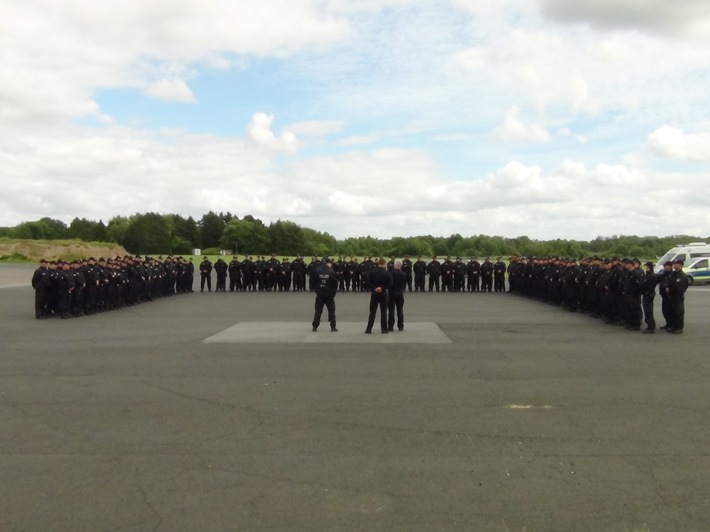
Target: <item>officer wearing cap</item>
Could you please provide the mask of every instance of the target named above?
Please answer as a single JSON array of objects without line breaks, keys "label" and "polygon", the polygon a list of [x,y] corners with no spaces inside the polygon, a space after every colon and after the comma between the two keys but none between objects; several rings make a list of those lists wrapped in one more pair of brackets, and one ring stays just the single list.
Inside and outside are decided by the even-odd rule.
[{"label": "officer wearing cap", "polygon": [[312,331],[316,332],[320,324],[323,309],[324,305],[328,311],[328,318],[332,332],[337,332],[335,311],[336,309],[334,300],[338,289],[338,279],[336,274],[332,267],[332,262],[330,258],[325,257],[320,265],[316,267],[312,275],[314,283],[314,290],[316,294],[315,303],[315,311],[312,326]]},{"label": "officer wearing cap", "polygon": [[654,263],[649,261],[644,264],[645,269],[644,280],[642,286],[642,306],[646,327],[642,332],[645,334],[652,334],[655,332],[656,324],[654,316],[654,303],[656,286],[660,276],[654,272]]},{"label": "officer wearing cap", "polygon": [[480,268],[481,282],[481,292],[491,292],[493,285],[493,273],[494,269],[489,257],[485,257],[484,261]]},{"label": "officer wearing cap", "polygon": [[666,331],[674,334],[682,334],[684,327],[684,316],[685,312],[684,301],[684,295],[688,288],[689,282],[687,275],[683,271],[684,262],[680,259],[673,262],[673,270],[669,277],[666,289],[669,298],[670,312],[670,321],[667,325]]},{"label": "officer wearing cap", "polygon": [[427,269],[427,265],[420,254],[417,259],[412,266],[414,277],[414,291],[425,292],[425,280]]},{"label": "officer wearing cap", "polygon": [[229,282],[229,292],[239,291],[241,288],[241,263],[239,260],[237,255],[234,255],[228,266]]},{"label": "officer wearing cap", "polygon": [[435,254],[427,266],[427,272],[429,276],[428,291],[432,292],[434,288],[439,292],[440,285],[441,263],[437,259]]},{"label": "officer wearing cap", "polygon": [[626,275],[623,282],[623,292],[624,312],[626,328],[630,330],[641,330],[642,313],[641,298],[643,292],[644,280],[644,275],[640,268],[640,261],[636,259],[626,261],[625,265]]},{"label": "officer wearing cap", "polygon": [[472,256],[467,266],[467,288],[469,292],[479,292],[480,265],[476,256]]},{"label": "officer wearing cap", "polygon": [[505,273],[507,268],[501,257],[499,256],[493,266],[494,292],[505,292]]},{"label": "officer wearing cap", "polygon": [[462,261],[461,257],[457,256],[455,261],[453,264],[453,288],[455,292],[463,292],[465,287],[466,265]]},{"label": "officer wearing cap", "polygon": [[51,271],[49,270],[47,260],[41,259],[39,268],[36,269],[33,275],[31,283],[35,291],[35,313],[36,319],[44,319],[49,317],[48,306],[49,293],[51,285]]},{"label": "officer wearing cap", "polygon": [[413,264],[409,257],[406,253],[402,262],[401,270],[403,274],[404,273],[409,293],[412,291],[413,269]]},{"label": "officer wearing cap", "polygon": [[661,273],[658,274],[658,282],[659,294],[661,297],[661,312],[665,322],[665,324],[659,328],[666,331],[672,321],[671,310],[671,306],[669,296],[667,289],[673,270],[673,263],[670,261],[666,261],[663,265],[663,269]]},{"label": "officer wearing cap", "polygon": [[392,332],[394,330],[395,318],[395,311],[396,315],[397,327],[400,332],[404,329],[404,314],[403,310],[404,304],[404,293],[407,282],[406,276],[402,270],[402,261],[395,260],[391,274],[392,278],[392,284],[388,296],[388,331]]},{"label": "officer wearing cap", "polygon": [[199,266],[200,275],[201,273],[200,291],[203,292],[206,284],[209,292],[211,292],[211,284],[212,286],[211,275],[213,267],[211,262],[207,256],[203,256],[203,260]]},{"label": "officer wearing cap", "polygon": [[306,285],[306,265],[300,253],[292,263],[293,278],[294,288],[295,291],[305,291]]}]

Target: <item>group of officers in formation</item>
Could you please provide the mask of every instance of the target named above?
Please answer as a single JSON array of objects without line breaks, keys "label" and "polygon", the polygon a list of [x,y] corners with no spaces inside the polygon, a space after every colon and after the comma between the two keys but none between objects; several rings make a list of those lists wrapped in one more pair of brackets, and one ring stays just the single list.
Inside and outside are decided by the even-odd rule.
[{"label": "group of officers in formation", "polygon": [[[682,334],[684,328],[685,294],[690,283],[688,277],[683,271],[683,261],[666,262],[661,273],[655,273],[653,262],[647,262],[642,266],[640,260],[614,257],[605,259],[596,257],[577,259],[511,257],[507,270],[510,291],[561,306],[572,312],[584,312],[607,323],[622,326],[629,330],[650,334],[655,332],[654,301],[657,290],[661,298],[661,311],[666,323],[661,328],[670,333]],[[642,331],[642,321],[647,325]]]},{"label": "group of officers in formation", "polygon": [[[291,262],[287,257],[280,261],[273,253],[269,259],[259,255],[256,260],[246,254],[241,261],[234,255],[229,263],[220,258],[214,264],[205,256],[199,266],[201,278],[200,290],[212,290],[213,270],[216,275],[216,291],[226,291],[229,281],[229,291],[299,291],[314,290],[317,269],[324,265],[324,259],[313,256],[308,263],[299,255]],[[428,277],[428,291],[470,292],[479,291],[505,292],[506,265],[500,256],[494,263],[487,257],[481,262],[475,257],[464,263],[459,256],[452,260],[449,256],[440,262],[435,255],[428,263],[420,256],[413,262],[406,254],[400,265],[409,291],[426,291]],[[367,256],[360,262],[354,257],[328,258],[336,277],[339,291],[369,292],[368,273],[377,268],[377,259]],[[389,272],[394,270],[395,256],[385,264]]]},{"label": "group of officers in formation", "polygon": [[35,290],[35,315],[37,319],[56,317],[67,319],[120,308],[166,296],[193,291],[194,263],[181,257],[153,258],[127,255],[113,259],[101,258],[97,261],[92,257],[85,260],[65,261],[51,261],[41,260],[39,268],[33,274],[32,285]]},{"label": "group of officers in formation", "polygon": [[[510,292],[546,301],[574,312],[585,312],[610,324],[622,325],[631,330],[641,330],[642,321],[647,325],[643,333],[655,333],[656,325],[653,312],[656,290],[662,298],[661,310],[666,323],[662,328],[676,334],[682,333],[684,326],[684,295],[689,285],[682,261],[665,263],[662,273],[655,273],[651,261],[642,266],[638,259],[600,258],[567,259],[556,257],[510,257],[507,264],[499,256],[494,263],[488,256],[481,261],[472,256],[466,263],[459,257],[440,260],[435,256],[428,262],[419,257],[413,262],[406,254],[403,260],[375,261],[371,257],[327,259],[332,275],[328,283],[331,291],[371,292],[373,275],[379,267],[393,273],[396,269],[402,292],[506,292],[506,275]],[[35,290],[35,314],[38,319],[57,317],[66,319],[124,307],[170,295],[192,292],[195,268],[192,258],[127,256],[111,259],[89,259],[70,262],[42,260],[32,279],[32,285]],[[199,265],[200,291],[212,291],[212,273],[216,274],[215,292],[231,291],[316,291],[325,261],[313,256],[308,263],[299,255],[293,261],[277,259],[273,253],[270,258],[245,256],[241,261],[234,255],[229,263],[220,258],[214,264],[205,256]]]}]

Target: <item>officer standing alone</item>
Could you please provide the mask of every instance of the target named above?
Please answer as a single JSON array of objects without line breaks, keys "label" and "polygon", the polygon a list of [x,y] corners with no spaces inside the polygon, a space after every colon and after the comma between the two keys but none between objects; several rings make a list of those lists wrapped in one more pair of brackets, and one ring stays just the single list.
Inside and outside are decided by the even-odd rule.
[{"label": "officer standing alone", "polygon": [[328,318],[332,332],[337,332],[335,311],[336,309],[334,300],[338,289],[338,279],[332,267],[332,263],[330,259],[326,258],[320,266],[318,266],[312,274],[312,278],[314,282],[314,289],[316,294],[315,305],[315,311],[312,326],[312,331],[316,332],[319,326],[324,305],[328,311]]}]

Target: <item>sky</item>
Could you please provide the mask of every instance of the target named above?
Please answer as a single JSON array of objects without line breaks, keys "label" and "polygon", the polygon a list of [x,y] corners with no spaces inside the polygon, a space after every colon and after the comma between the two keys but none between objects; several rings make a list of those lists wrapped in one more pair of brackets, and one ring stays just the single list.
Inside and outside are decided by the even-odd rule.
[{"label": "sky", "polygon": [[99,221],[140,212],[174,213],[198,218],[209,211],[255,216],[266,222],[289,220],[342,239],[356,236],[475,235],[585,240],[612,235],[710,235],[710,3],[706,0],[307,0],[101,0],[0,0],[0,227],[50,216],[68,223],[76,217]]}]

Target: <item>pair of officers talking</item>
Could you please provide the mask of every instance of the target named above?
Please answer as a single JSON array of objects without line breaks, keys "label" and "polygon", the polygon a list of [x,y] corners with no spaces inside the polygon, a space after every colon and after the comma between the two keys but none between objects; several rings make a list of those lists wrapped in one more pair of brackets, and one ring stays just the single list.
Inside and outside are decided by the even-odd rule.
[{"label": "pair of officers talking", "polygon": [[[365,333],[371,335],[378,309],[380,313],[380,327],[383,334],[394,331],[395,323],[399,332],[404,330],[404,292],[407,282],[406,276],[401,270],[402,262],[398,260],[394,262],[394,267],[392,271],[386,270],[387,262],[381,258],[377,261],[377,267],[368,272],[368,284],[371,293],[368,320]],[[316,271],[315,293],[316,293],[314,318],[312,324],[312,331],[316,332],[320,324],[323,308],[327,309],[331,332],[337,332],[335,297],[338,289],[338,278],[332,267],[332,259],[325,257],[321,266]]]}]

